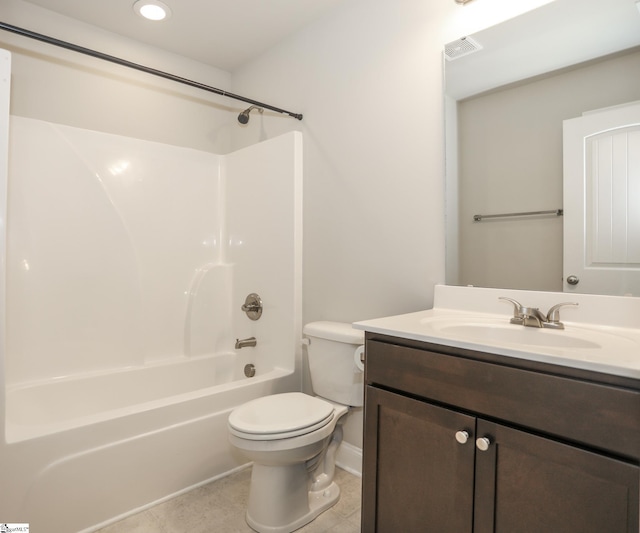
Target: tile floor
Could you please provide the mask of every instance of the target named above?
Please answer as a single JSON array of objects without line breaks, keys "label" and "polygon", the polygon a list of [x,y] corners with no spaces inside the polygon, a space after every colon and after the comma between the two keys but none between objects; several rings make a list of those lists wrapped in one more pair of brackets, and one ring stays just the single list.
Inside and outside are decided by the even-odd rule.
[{"label": "tile floor", "polygon": [[[249,468],[201,487],[99,530],[99,533],[247,533],[254,531],[245,523],[244,516],[248,497],[251,468]],[[360,533],[360,513],[361,479],[341,469],[336,469],[336,481],[341,489],[341,496],[337,504],[322,514],[309,524],[297,531],[304,533]]]}]

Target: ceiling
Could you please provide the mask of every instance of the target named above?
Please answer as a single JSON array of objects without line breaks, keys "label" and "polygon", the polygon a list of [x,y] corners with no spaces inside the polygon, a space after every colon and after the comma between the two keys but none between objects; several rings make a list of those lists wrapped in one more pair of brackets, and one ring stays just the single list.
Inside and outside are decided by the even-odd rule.
[{"label": "ceiling", "polygon": [[135,0],[27,0],[32,4],[136,40],[227,71],[232,71],[325,14],[330,9],[349,0],[163,0],[172,10],[172,18],[159,22],[148,21],[135,14],[132,7]]},{"label": "ceiling", "polygon": [[[136,15],[133,9],[134,0],[24,0],[30,3],[109,31],[174,53],[231,72],[338,6],[346,4],[349,0],[163,0],[172,9],[172,16],[165,21],[153,22]],[[600,55],[640,44],[640,14],[636,8],[636,0],[557,0],[518,18],[518,24],[500,24],[475,35],[484,46],[483,53],[447,63],[447,83],[451,92],[456,82],[456,70],[460,71],[460,82],[463,86],[456,96],[460,97],[501,84],[597,56],[591,49],[599,50]],[[518,65],[505,71],[503,55],[519,56]],[[511,32],[507,40],[512,44],[508,50],[494,42],[505,43],[504,28]],[[465,63],[472,61],[477,72],[471,73],[465,68]],[[493,71],[499,80],[488,82]],[[467,87],[472,79],[476,87]],[[551,21],[564,21],[558,25]]]},{"label": "ceiling", "polygon": [[557,0],[525,14],[471,35],[483,48],[469,55],[445,63],[447,92],[453,99],[462,99],[507,84],[625,50],[640,46],[640,13],[636,6],[636,0]]}]

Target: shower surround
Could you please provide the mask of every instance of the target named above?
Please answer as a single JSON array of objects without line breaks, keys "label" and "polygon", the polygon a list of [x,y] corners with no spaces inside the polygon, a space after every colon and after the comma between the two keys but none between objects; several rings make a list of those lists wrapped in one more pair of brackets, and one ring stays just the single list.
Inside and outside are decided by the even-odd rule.
[{"label": "shower surround", "polygon": [[[0,211],[2,292],[0,364],[2,416],[0,520],[30,523],[34,530],[54,532],[87,531],[241,467],[242,459],[233,455],[227,442],[226,419],[232,408],[257,396],[299,389],[301,256],[301,135],[294,132],[225,156],[13,116],[8,120],[4,103],[0,123],[3,156],[8,152],[9,172],[0,172]],[[247,293],[259,292],[265,309],[259,321],[251,321],[240,309]],[[257,337],[257,346],[234,350],[235,338]],[[244,365],[255,364],[256,377],[244,377]]]}]

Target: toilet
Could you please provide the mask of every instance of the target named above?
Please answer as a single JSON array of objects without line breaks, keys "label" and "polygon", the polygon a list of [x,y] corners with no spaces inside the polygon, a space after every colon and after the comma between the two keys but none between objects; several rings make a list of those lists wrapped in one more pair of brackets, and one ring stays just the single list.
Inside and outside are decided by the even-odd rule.
[{"label": "toilet", "polygon": [[350,324],[334,322],[314,322],[306,325],[303,332],[307,340],[309,368],[314,396],[298,392],[281,393],[252,400],[232,410],[228,422],[230,443],[242,454],[253,462],[249,499],[246,520],[251,528],[261,533],[272,532],[291,532],[307,524],[338,501],[341,490],[334,481],[335,455],[342,438],[342,426],[350,407],[363,406],[363,378],[360,357],[364,340],[362,331],[354,330]]}]

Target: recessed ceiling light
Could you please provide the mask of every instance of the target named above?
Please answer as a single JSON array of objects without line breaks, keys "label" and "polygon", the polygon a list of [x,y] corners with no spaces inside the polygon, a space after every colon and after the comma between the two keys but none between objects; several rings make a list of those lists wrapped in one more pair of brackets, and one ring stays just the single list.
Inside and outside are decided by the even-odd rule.
[{"label": "recessed ceiling light", "polygon": [[171,16],[171,10],[166,4],[158,0],[138,0],[133,4],[134,11],[139,15],[147,19],[155,21],[163,20]]}]

